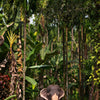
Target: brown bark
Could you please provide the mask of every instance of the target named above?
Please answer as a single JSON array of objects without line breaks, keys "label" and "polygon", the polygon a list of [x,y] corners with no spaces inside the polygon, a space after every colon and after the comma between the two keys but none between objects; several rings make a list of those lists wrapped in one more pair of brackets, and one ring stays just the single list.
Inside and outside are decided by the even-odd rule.
[{"label": "brown bark", "polygon": [[98,87],[96,87],[95,98],[95,100],[99,100],[99,91]]},{"label": "brown bark", "polygon": [[93,96],[94,88],[94,83],[92,81],[92,87],[91,85],[89,96],[89,100],[93,100]]},{"label": "brown bark", "polygon": [[26,11],[23,13],[25,14],[24,19],[24,61],[23,74],[23,100],[25,100],[25,70],[26,62],[25,64],[26,60]]},{"label": "brown bark", "polygon": [[[65,62],[65,37],[64,28],[63,31],[63,70],[64,74],[63,72],[64,82],[64,90],[66,94],[66,84],[65,86],[66,83],[65,78],[66,80],[65,75],[65,67],[66,69]],[[64,97],[65,99],[67,98],[65,97]]]},{"label": "brown bark", "polygon": [[[71,62],[73,59],[73,37],[74,39],[73,34],[73,29],[72,27],[71,34],[71,38],[72,36],[71,42],[72,40],[71,45]],[[73,65],[73,63],[71,63],[71,68]]]},{"label": "brown bark", "polygon": [[[84,57],[84,40],[82,39],[84,39],[83,35],[84,37],[83,26],[82,24],[81,26],[81,42],[80,40],[81,44],[81,54],[82,56],[81,63],[82,61],[81,66],[81,70],[84,69],[83,61]],[[84,80],[85,76],[83,72],[81,75],[81,100],[84,100],[84,88],[83,83],[84,85]]]},{"label": "brown bark", "polygon": [[[71,69],[73,66],[73,50],[74,38],[73,32],[73,28],[72,26],[71,33]],[[73,90],[73,88],[70,88],[70,93],[72,96]],[[71,80],[73,80],[72,77]],[[71,72],[72,74],[72,69]]]},{"label": "brown bark", "polygon": [[80,31],[78,32],[79,44],[79,96],[81,99],[81,91],[82,93],[81,88],[81,83],[82,85],[81,80],[81,57],[80,59],[81,55],[81,49],[80,44],[81,46],[81,39],[80,41],[81,37]]},{"label": "brown bark", "polygon": [[58,41],[59,43],[60,32],[59,25],[59,21],[58,23]]},{"label": "brown bark", "polygon": [[[84,60],[88,59],[87,58],[87,50],[86,37],[86,31],[85,29],[83,36],[84,48]],[[89,88],[88,84],[85,88],[85,92],[84,90],[85,93],[83,94],[87,94],[85,95],[89,94]],[[83,65],[84,67],[86,66],[84,65]],[[84,78],[84,80],[85,80],[85,79]]]},{"label": "brown bark", "polygon": [[22,55],[22,50],[21,52],[22,48],[21,37],[22,32],[21,28],[22,30],[22,26],[20,29],[20,34],[18,38],[17,45],[17,53],[18,51],[17,59],[18,71],[17,72],[19,76],[17,78],[17,82],[18,80],[17,84],[16,88],[17,86],[17,91],[16,91],[18,99],[17,97],[18,100],[21,99],[22,99],[22,88],[21,90],[22,85],[22,81],[21,77],[23,77],[23,68]]},{"label": "brown bark", "polygon": [[48,46],[48,31],[46,27],[46,46]]},{"label": "brown bark", "polygon": [[51,53],[53,50],[53,41],[51,44]]},{"label": "brown bark", "polygon": [[[41,21],[40,22],[43,30],[41,30],[41,32],[42,42],[44,46],[41,48],[45,48],[46,37],[45,32],[45,19],[43,15],[41,17]],[[39,90],[41,90],[42,89],[44,85],[43,86],[43,81],[44,77],[43,79],[44,73],[44,69],[40,69],[39,78]],[[40,65],[42,63],[37,63]]]},{"label": "brown bark", "polygon": [[39,78],[39,90],[43,89],[43,77],[44,69],[40,69]]},{"label": "brown bark", "polygon": [[84,40],[84,59],[87,59],[87,50],[86,37],[86,32],[85,30],[83,38]]},{"label": "brown bark", "polygon": [[66,100],[68,100],[68,28],[66,26]]},{"label": "brown bark", "polygon": [[[18,75],[17,74],[16,64],[17,66],[16,61],[14,54],[12,50],[12,48],[10,48],[10,58],[12,59],[8,59],[11,61],[10,71],[9,69],[11,76],[10,89],[10,96],[15,94],[16,86],[16,80]],[[10,100],[15,100],[13,98]],[[17,94],[17,93],[16,92],[16,94]]]}]

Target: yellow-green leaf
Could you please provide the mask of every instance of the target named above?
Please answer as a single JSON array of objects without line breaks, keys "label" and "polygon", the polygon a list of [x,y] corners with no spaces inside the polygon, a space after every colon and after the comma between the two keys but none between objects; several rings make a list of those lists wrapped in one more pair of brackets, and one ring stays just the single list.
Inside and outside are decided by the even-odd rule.
[{"label": "yellow-green leaf", "polygon": [[97,65],[99,65],[100,63],[100,61],[97,61]]},{"label": "yellow-green leaf", "polygon": [[94,59],[95,57],[96,56],[91,56],[91,59]]}]

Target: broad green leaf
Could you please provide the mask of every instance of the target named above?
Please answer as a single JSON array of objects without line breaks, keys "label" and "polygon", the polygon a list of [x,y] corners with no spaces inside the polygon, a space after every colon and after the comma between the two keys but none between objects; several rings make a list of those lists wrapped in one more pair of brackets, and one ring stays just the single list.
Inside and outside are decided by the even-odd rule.
[{"label": "broad green leaf", "polygon": [[91,59],[94,59],[95,57],[96,56],[91,56]]},{"label": "broad green leaf", "polygon": [[4,35],[4,34],[7,30],[7,28],[13,25],[13,22],[12,22],[8,24],[4,27],[2,27],[4,28],[0,30],[0,35]]},{"label": "broad green leaf", "polygon": [[32,89],[34,90],[36,85],[32,85]]},{"label": "broad green leaf", "polygon": [[16,95],[12,95],[10,96],[3,100],[9,100],[16,97]]},{"label": "broad green leaf", "polygon": [[48,59],[50,59],[56,55],[60,54],[59,53],[59,51],[57,50],[52,51],[54,52],[46,53],[44,60],[45,63]]},{"label": "broad green leaf", "polygon": [[0,26],[2,26],[2,23],[0,23]]},{"label": "broad green leaf", "polygon": [[35,50],[34,48],[29,54],[26,60],[26,61],[30,60],[31,55],[33,55]]},{"label": "broad green leaf", "polygon": [[8,44],[5,42],[4,43],[5,46],[8,50],[10,48]]},{"label": "broad green leaf", "polygon": [[33,85],[31,86],[36,86],[37,84],[37,82],[35,81],[36,80],[28,76],[25,76],[25,80],[29,82],[31,84]]},{"label": "broad green leaf", "polygon": [[37,30],[34,34],[34,36],[37,36],[38,32],[37,34]]},{"label": "broad green leaf", "polygon": [[35,66],[31,66],[28,68],[41,68],[48,67],[52,67],[49,65],[37,65]]},{"label": "broad green leaf", "polygon": [[99,65],[100,63],[100,61],[97,61],[97,65]]},{"label": "broad green leaf", "polygon": [[0,14],[0,19],[3,17],[5,16],[2,14]]},{"label": "broad green leaf", "polygon": [[4,28],[0,30],[0,35],[2,35],[7,31],[7,27],[5,26]]},{"label": "broad green leaf", "polygon": [[44,60],[46,53],[46,52],[45,48],[42,48],[40,52],[41,56],[41,59]]},{"label": "broad green leaf", "polygon": [[94,71],[94,66],[92,66],[92,71]]}]

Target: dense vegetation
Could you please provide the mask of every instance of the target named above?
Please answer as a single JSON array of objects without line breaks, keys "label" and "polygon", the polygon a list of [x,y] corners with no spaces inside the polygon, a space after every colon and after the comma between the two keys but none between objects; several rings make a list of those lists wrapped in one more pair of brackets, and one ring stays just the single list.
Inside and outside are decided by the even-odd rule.
[{"label": "dense vegetation", "polygon": [[[6,98],[12,98],[12,100],[38,100],[39,94],[41,89],[51,84],[58,84],[63,88],[65,92],[65,96],[62,100],[100,100],[100,95],[99,97],[100,91],[100,18],[100,0],[0,0],[0,100],[4,100]],[[30,22],[30,18],[33,18],[33,21]]]}]

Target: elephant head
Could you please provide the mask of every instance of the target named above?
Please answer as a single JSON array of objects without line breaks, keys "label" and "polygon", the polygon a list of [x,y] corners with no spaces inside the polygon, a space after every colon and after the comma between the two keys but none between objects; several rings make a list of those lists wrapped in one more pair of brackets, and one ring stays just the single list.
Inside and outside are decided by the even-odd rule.
[{"label": "elephant head", "polygon": [[49,85],[48,87],[41,90],[40,92],[40,96],[46,100],[60,100],[64,95],[65,94],[63,89],[61,88],[57,85]]}]

